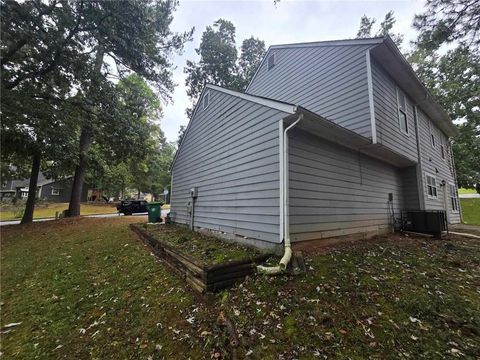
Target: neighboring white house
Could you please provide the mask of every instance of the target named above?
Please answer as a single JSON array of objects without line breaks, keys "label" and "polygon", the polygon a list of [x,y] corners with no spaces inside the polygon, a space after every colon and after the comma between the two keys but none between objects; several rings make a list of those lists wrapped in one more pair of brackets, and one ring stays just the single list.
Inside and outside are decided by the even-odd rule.
[{"label": "neighboring white house", "polygon": [[211,85],[204,88],[172,165],[172,186],[171,209],[174,221],[221,232],[261,247],[273,247],[283,242],[287,235],[295,242],[350,235],[367,236],[390,231],[393,220],[405,209],[431,209],[446,210],[449,223],[460,222],[459,207],[450,139],[456,130],[447,114],[431,97],[391,39],[387,37],[271,46],[245,92],[241,93]]}]

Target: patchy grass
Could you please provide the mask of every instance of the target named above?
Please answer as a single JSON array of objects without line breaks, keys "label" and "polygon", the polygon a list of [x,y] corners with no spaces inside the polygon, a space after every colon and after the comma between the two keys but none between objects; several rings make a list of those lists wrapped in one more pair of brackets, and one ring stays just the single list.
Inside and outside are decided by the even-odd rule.
[{"label": "patchy grass", "polygon": [[22,322],[2,336],[2,348],[5,358],[107,358],[198,359],[229,358],[228,338],[215,320],[222,309],[236,326],[239,338],[238,359],[395,358],[480,358],[480,241],[456,237],[449,240],[429,240],[395,236],[329,250],[306,258],[308,273],[302,276],[254,277],[233,288],[214,295],[201,296],[188,289],[163,263],[156,261],[128,228],[128,223],[138,220],[129,216],[111,219],[68,219],[53,223],[2,228],[1,275],[2,326],[9,323]]},{"label": "patchy grass", "polygon": [[184,226],[159,224],[161,225],[144,224],[142,227],[146,232],[161,242],[171,246],[181,254],[188,255],[205,266],[208,266],[232,261],[252,258],[261,254],[254,249],[239,245],[233,242],[228,242],[209,235],[198,232],[194,232]]},{"label": "patchy grass", "polygon": [[127,223],[140,220],[131,216],[111,219],[67,219],[52,223],[2,228],[1,275],[2,326],[11,323],[21,323],[2,335],[2,351],[5,358],[41,359],[58,358],[81,359],[123,359],[132,358],[145,359],[149,356],[185,359],[203,353],[196,339],[189,338],[185,331],[189,324],[182,313],[196,305],[194,294],[184,287],[183,282],[170,274],[170,270],[157,262],[129,229]]},{"label": "patchy grass", "polygon": [[480,198],[460,198],[463,218],[463,222],[466,224],[475,225],[480,225]]},{"label": "patchy grass", "polygon": [[[59,211],[59,213],[68,208],[68,203],[53,203],[49,204],[44,204],[36,206],[34,212],[34,218],[42,218],[55,217],[55,213]],[[109,204],[101,204],[97,205],[89,204],[81,204],[81,215],[101,214],[106,213],[116,213],[117,211],[116,207]],[[23,207],[16,209],[12,209],[11,206],[8,210],[0,211],[0,220],[2,221],[20,219],[23,215]]]}]

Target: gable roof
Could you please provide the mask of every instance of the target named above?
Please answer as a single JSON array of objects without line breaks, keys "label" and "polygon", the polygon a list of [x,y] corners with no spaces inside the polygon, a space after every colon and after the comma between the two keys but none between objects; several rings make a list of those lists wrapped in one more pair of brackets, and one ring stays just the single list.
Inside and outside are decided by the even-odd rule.
[{"label": "gable roof", "polygon": [[390,37],[381,37],[361,39],[351,39],[290,44],[276,45],[270,46],[245,91],[247,92],[272,50],[298,48],[333,46],[342,46],[373,45],[368,51],[375,60],[385,67],[385,71],[396,81],[399,86],[403,88],[414,101],[431,119],[443,132],[450,136],[456,135],[457,131],[448,114],[438,103],[420,80],[411,66]]},{"label": "gable roof", "polygon": [[[52,178],[48,178],[41,172],[39,172],[37,182],[37,186],[42,186],[55,182],[72,178],[74,176],[67,176],[63,178],[54,179]],[[25,188],[29,186],[30,181],[29,177],[24,179],[15,179],[11,180],[11,186],[12,190],[18,188]]]},{"label": "gable roof", "polygon": [[337,46],[367,45],[372,45],[372,46],[380,44],[384,39],[383,37],[377,37],[373,38],[351,39],[323,41],[296,43],[285,44],[271,45],[268,49],[249,83],[245,91],[247,93],[249,89],[258,72],[266,61],[271,50],[283,49],[300,48],[316,47]]},{"label": "gable roof", "polygon": [[170,171],[174,165],[178,155],[181,149],[191,125],[192,121],[196,114],[201,103],[201,100],[206,92],[210,89],[224,93],[235,97],[255,103],[264,106],[284,112],[290,114],[294,114],[297,110],[297,106],[293,104],[281,101],[274,100],[269,98],[258,96],[253,95],[229,89],[219,86],[211,84],[206,84],[201,93],[198,99],[193,112],[183,136],[182,140],[180,143],[170,166]]}]

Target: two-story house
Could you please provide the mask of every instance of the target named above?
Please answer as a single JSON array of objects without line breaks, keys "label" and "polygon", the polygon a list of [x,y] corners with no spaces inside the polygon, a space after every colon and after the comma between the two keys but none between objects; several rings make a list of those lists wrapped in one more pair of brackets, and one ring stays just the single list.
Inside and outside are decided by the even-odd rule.
[{"label": "two-story house", "polygon": [[449,223],[460,222],[452,152],[449,140],[456,130],[446,112],[434,101],[391,39],[387,37],[271,46],[245,92],[241,93],[207,84],[200,97],[172,165],[172,186],[171,209],[174,221],[216,231],[225,236],[261,247],[275,247],[286,241],[298,242],[346,236],[365,237],[390,231],[401,210],[446,210]]}]

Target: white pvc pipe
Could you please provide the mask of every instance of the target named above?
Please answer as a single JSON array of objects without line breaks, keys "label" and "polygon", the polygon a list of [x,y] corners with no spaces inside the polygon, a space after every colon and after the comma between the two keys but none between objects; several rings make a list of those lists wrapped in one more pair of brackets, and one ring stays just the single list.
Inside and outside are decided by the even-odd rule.
[{"label": "white pvc pipe", "polygon": [[284,243],[284,254],[277,267],[272,267],[258,266],[257,270],[261,273],[272,275],[278,274],[284,272],[292,256],[291,243],[289,229],[289,181],[288,138],[288,131],[296,126],[303,118],[303,114],[300,114],[296,121],[286,128],[283,132],[280,144],[281,148],[283,148],[283,155],[280,159],[280,186],[281,184],[280,193],[280,200],[283,204],[283,211],[281,211],[280,224],[280,233],[282,233],[282,224],[283,226],[283,232],[285,240]]}]

